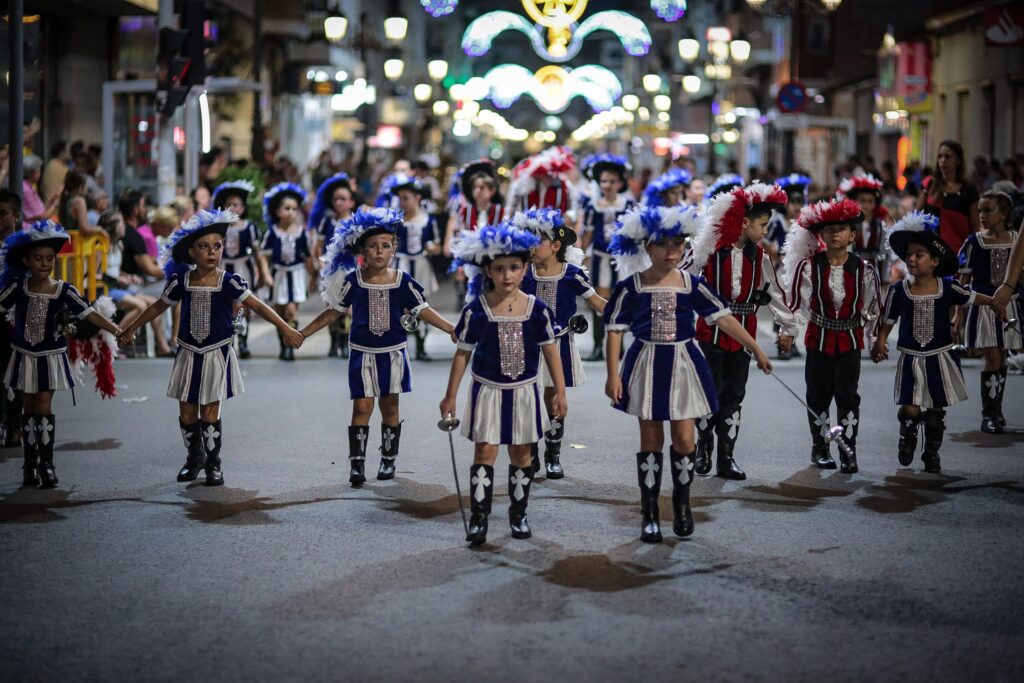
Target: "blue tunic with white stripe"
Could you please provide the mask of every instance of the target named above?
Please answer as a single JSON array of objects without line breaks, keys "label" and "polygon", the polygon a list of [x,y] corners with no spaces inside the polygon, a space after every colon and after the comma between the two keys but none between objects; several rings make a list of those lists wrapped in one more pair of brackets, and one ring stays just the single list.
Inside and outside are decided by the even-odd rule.
[{"label": "blue tunic with white stripe", "polygon": [[177,336],[179,343],[193,350],[201,352],[217,347],[230,341],[234,335],[233,320],[233,303],[243,301],[252,294],[248,284],[239,274],[220,270],[217,284],[212,286],[191,286],[190,281],[192,270],[181,276],[175,275],[167,280],[161,298],[168,305],[181,304],[180,321]]},{"label": "blue tunic with white stripe", "polygon": [[[583,385],[585,377],[573,335],[568,328],[569,319],[577,313],[577,298],[590,298],[595,292],[585,271],[577,266],[565,262],[559,274],[551,276],[538,276],[532,263],[527,270],[520,287],[525,293],[534,295],[546,304],[551,310],[555,322],[558,345],[565,385],[567,388]],[[545,385],[551,382],[549,373],[545,373]]]},{"label": "blue tunic with white stripe", "polygon": [[35,355],[45,355],[66,350],[67,342],[59,326],[58,312],[66,308],[72,319],[82,319],[94,310],[72,284],[59,280],[55,281],[56,291],[52,294],[30,292],[28,288],[28,277],[19,281],[11,284],[0,296],[0,314],[14,309],[14,316],[11,343],[14,348]]},{"label": "blue tunic with white stripe", "polygon": [[541,355],[540,346],[554,342],[556,334],[555,324],[549,308],[536,297],[531,296],[524,315],[513,317],[496,316],[487,304],[485,296],[480,296],[464,308],[455,329],[459,349],[473,351],[471,369],[473,376],[493,384],[518,385],[535,380],[538,374]]},{"label": "blue tunic with white stripe", "polygon": [[363,282],[361,269],[356,269],[347,275],[339,297],[339,305],[335,308],[342,311],[352,306],[352,327],[350,333],[350,346],[354,349],[372,352],[379,352],[404,348],[407,340],[407,333],[400,323],[401,317],[407,310],[415,314],[430,305],[424,298],[423,287],[406,272],[394,270],[394,281],[389,284],[374,284]]}]

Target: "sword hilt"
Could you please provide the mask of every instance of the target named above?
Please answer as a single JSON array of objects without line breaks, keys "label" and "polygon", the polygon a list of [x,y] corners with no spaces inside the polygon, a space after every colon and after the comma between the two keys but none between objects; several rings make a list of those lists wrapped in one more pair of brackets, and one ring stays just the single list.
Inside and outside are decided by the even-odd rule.
[{"label": "sword hilt", "polygon": [[437,424],[438,429],[445,432],[452,432],[460,426],[460,420],[452,415],[448,415],[440,420]]}]

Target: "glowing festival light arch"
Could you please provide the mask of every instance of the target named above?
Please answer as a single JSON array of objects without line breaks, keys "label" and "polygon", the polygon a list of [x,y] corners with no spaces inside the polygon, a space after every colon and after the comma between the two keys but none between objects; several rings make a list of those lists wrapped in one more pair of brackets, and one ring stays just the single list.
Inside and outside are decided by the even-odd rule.
[{"label": "glowing festival light arch", "polygon": [[542,111],[549,114],[562,113],[574,97],[583,97],[595,111],[604,111],[612,108],[615,102],[622,94],[621,82],[613,73],[604,67],[596,65],[586,65],[571,69],[556,65],[548,65],[533,73],[524,67],[514,64],[502,64],[493,68],[483,77],[489,87],[488,96],[496,107],[505,110],[525,95],[531,97]]}]

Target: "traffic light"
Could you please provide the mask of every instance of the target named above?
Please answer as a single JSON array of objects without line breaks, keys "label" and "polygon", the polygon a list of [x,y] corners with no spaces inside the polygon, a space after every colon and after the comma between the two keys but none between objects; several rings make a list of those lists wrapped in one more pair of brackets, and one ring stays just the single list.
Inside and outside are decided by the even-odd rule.
[{"label": "traffic light", "polygon": [[181,16],[181,29],[166,27],[160,28],[157,61],[157,81],[156,104],[159,113],[169,116],[183,104],[191,86],[205,83],[205,49],[204,26],[205,14],[202,0],[183,0]]}]

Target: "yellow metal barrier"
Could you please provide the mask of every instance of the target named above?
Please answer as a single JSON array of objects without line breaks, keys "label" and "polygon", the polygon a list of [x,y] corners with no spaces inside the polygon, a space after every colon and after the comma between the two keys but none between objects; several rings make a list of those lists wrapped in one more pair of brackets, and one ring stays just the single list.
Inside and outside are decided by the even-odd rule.
[{"label": "yellow metal barrier", "polygon": [[105,271],[110,245],[107,235],[98,235],[86,238],[77,232],[72,232],[71,252],[58,254],[58,271],[61,278],[75,286],[91,302],[96,300],[97,296],[107,294],[107,288],[101,277]]}]

